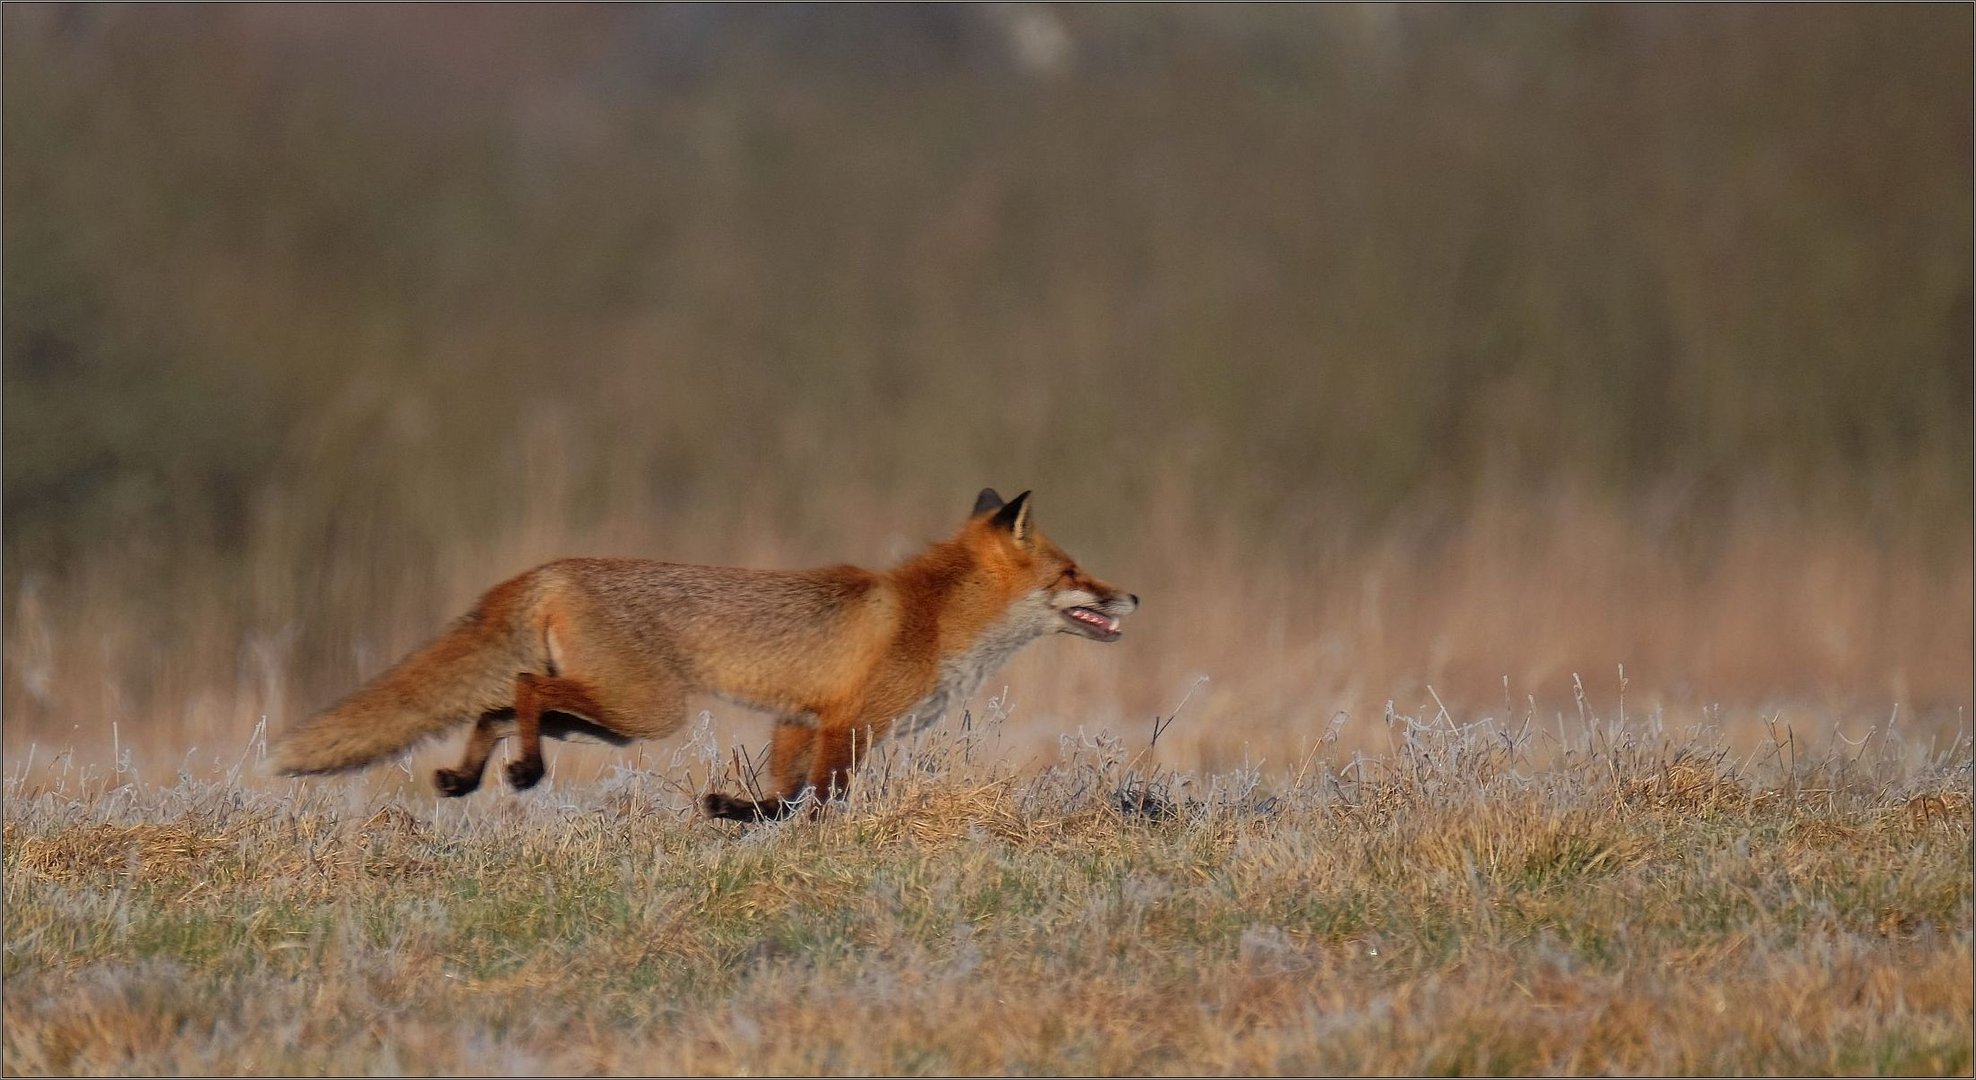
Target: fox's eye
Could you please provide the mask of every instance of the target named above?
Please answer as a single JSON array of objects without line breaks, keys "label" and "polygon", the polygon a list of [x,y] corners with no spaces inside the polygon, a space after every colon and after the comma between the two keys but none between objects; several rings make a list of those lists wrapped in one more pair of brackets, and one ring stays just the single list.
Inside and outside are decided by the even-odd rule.
[{"label": "fox's eye", "polygon": [[1075,577],[1076,571],[1074,567],[1065,567],[1061,572],[1060,576],[1065,579],[1070,579]]}]

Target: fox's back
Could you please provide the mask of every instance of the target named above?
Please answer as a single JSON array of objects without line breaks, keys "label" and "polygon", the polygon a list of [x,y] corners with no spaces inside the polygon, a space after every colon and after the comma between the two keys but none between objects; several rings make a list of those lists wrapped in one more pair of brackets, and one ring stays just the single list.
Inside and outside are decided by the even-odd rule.
[{"label": "fox's back", "polygon": [[626,663],[663,665],[700,689],[775,708],[811,710],[845,693],[887,648],[896,628],[896,603],[877,574],[852,566],[786,571],[688,565],[638,559],[580,558],[555,561],[532,571],[550,607],[566,620],[575,647],[607,649]]}]

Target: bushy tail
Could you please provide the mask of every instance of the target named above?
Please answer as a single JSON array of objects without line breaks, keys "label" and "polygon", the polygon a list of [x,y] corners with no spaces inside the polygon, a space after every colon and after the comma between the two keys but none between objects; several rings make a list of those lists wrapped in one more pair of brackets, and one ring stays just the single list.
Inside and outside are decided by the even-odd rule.
[{"label": "bushy tail", "polygon": [[271,748],[269,766],[279,773],[290,775],[334,772],[362,767],[512,702],[515,674],[528,668],[526,628],[479,610],[460,619],[453,627],[335,705],[288,730]]}]

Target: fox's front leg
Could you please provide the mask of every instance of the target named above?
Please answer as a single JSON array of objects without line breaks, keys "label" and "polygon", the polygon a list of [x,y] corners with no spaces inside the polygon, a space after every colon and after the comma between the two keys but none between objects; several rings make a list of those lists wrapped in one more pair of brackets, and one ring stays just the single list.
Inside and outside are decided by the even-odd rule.
[{"label": "fox's front leg", "polygon": [[782,721],[777,724],[772,737],[770,760],[770,772],[774,786],[774,794],[760,802],[711,792],[701,802],[708,816],[733,820],[752,821],[781,818],[788,814],[802,794],[815,750],[817,729],[813,723]]},{"label": "fox's front leg", "polygon": [[883,735],[887,725],[867,722],[837,728],[820,727],[816,741],[817,749],[809,767],[809,785],[821,800],[844,796],[848,790],[851,773],[857,764],[867,759],[874,745]]}]

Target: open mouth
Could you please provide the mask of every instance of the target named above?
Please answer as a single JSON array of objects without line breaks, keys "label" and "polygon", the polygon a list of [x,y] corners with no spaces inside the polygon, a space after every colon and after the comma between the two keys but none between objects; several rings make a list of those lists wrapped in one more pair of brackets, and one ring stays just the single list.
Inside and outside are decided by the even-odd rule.
[{"label": "open mouth", "polygon": [[1062,611],[1063,616],[1074,624],[1078,624],[1089,636],[1106,641],[1114,640],[1120,636],[1119,623],[1117,619],[1085,607],[1073,607]]}]

